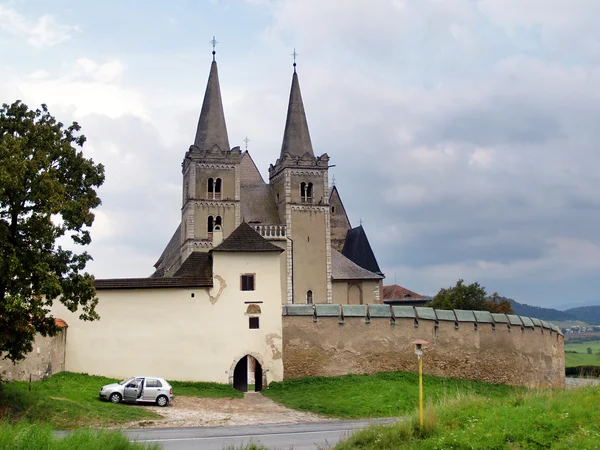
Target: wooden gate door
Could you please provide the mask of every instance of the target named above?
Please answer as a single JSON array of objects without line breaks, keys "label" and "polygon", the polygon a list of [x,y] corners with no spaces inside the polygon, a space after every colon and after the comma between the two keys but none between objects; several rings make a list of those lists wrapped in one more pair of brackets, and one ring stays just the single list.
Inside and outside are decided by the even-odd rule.
[{"label": "wooden gate door", "polygon": [[243,392],[247,392],[248,388],[248,359],[245,355],[237,364],[234,370],[234,374],[233,387],[237,390]]},{"label": "wooden gate door", "polygon": [[258,392],[262,390],[263,386],[263,374],[262,367],[258,361],[256,359],[255,374],[255,391]]}]

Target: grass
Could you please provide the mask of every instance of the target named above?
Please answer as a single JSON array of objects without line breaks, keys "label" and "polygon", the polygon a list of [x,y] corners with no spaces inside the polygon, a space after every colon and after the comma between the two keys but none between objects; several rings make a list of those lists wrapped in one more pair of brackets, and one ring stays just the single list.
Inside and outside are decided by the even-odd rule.
[{"label": "grass", "polygon": [[[264,395],[290,408],[312,412],[327,416],[347,419],[356,418],[394,417],[410,414],[418,405],[418,374],[411,372],[389,372],[370,375],[348,375],[337,377],[311,377],[287,380],[277,383],[271,383],[268,388],[262,391]],[[468,392],[496,399],[525,389],[473,381],[437,377],[424,375],[424,396],[435,403],[446,397],[453,397]]]},{"label": "grass", "polygon": [[501,398],[491,398],[471,393],[445,399],[434,408],[430,402],[426,410],[424,427],[420,430],[416,416],[392,426],[379,426],[360,431],[336,446],[335,450],[362,449],[484,449],[598,449],[600,445],[600,391],[597,387],[564,391],[552,390],[540,392],[528,391],[516,392]]},{"label": "grass", "polygon": [[[594,340],[596,341],[580,342],[571,343],[568,341],[565,342],[565,361],[566,367],[570,367],[586,365],[595,365],[600,366],[600,344],[600,340]],[[592,354],[587,354],[587,348],[592,348]],[[578,352],[576,353],[570,353],[572,352]]]},{"label": "grass", "polygon": [[[61,372],[43,381],[32,382],[30,392],[28,382],[12,382],[1,385],[0,398],[0,415],[13,420],[24,419],[31,422],[47,423],[57,429],[70,429],[83,426],[112,426],[130,422],[154,420],[162,417],[139,405],[113,404],[99,399],[98,393],[101,386],[117,381],[110,378],[65,372]],[[235,397],[240,394],[230,387],[213,383],[172,382],[175,396],[182,395],[209,397]]]},{"label": "grass", "polygon": [[78,430],[63,438],[58,438],[53,433],[50,425],[31,424],[23,422],[16,424],[5,422],[0,422],[0,450],[25,450],[42,449],[65,450],[77,450],[81,449],[92,450],[104,450],[108,449],[115,450],[157,450],[161,447],[156,444],[149,445],[129,442],[121,433],[114,431],[106,431]]}]

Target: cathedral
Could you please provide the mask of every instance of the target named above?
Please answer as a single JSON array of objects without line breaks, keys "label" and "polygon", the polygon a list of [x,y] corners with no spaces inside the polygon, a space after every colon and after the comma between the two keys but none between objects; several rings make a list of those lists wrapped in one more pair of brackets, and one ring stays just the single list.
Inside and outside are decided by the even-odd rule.
[{"label": "cathedral", "polygon": [[284,342],[294,339],[294,332],[285,332],[284,315],[324,312],[336,316],[342,307],[359,308],[382,303],[382,274],[362,226],[352,228],[337,188],[329,185],[329,155],[315,156],[310,136],[295,64],[281,151],[269,169],[269,181],[265,182],[248,151],[230,147],[221,95],[217,66],[214,53],[194,141],[183,157],[181,221],[156,263],[154,273],[150,277],[95,279],[99,321],[84,322],[61,304],[52,305],[52,314],[66,322],[64,360],[53,365],[70,371],[121,377],[137,373],[154,373],[175,380],[212,381],[231,384],[244,391],[250,371],[259,387],[284,378]]},{"label": "cathedral", "polygon": [[316,157],[312,144],[295,64],[280,155],[270,167],[268,183],[264,181],[249,152],[230,147],[220,89],[217,64],[214,54],[195,137],[182,162],[183,186],[181,222],[155,265],[154,278],[175,277],[196,272],[205,273],[211,259],[195,253],[208,254],[244,222],[269,242],[281,248],[282,303],[329,303],[352,304],[381,303],[381,284],[383,276],[362,226],[352,228],[336,186],[330,187],[328,173],[330,159],[326,152]]}]

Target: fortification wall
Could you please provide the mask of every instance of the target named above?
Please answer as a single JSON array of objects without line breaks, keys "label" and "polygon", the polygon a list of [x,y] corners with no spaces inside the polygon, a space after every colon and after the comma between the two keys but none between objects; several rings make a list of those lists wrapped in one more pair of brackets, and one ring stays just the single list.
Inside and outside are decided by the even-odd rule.
[{"label": "fortification wall", "polygon": [[38,334],[33,344],[33,350],[29,353],[25,359],[15,364],[7,359],[0,359],[0,378],[4,381],[27,381],[31,378],[32,381],[36,381],[65,370],[65,359],[66,337],[67,329],[65,325],[59,330],[58,334],[52,337]]},{"label": "fortification wall", "polygon": [[424,349],[424,372],[433,375],[532,387],[565,387],[564,339],[558,327],[540,320],[515,315],[493,314],[483,311],[443,311],[422,307],[374,305],[287,305],[283,307],[283,358],[285,378],[312,376],[333,376],[351,373],[359,374],[401,370],[416,371],[418,364],[413,341],[421,338],[429,342]]}]

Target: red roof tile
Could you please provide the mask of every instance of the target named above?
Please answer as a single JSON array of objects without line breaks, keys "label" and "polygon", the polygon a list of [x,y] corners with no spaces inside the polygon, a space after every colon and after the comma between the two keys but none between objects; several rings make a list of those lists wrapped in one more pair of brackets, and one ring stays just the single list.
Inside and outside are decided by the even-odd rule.
[{"label": "red roof tile", "polygon": [[422,298],[426,297],[422,295],[410,290],[398,285],[389,285],[383,287],[383,296],[384,300],[402,299],[407,298],[405,299],[418,298]]}]

